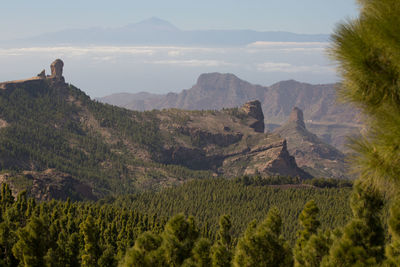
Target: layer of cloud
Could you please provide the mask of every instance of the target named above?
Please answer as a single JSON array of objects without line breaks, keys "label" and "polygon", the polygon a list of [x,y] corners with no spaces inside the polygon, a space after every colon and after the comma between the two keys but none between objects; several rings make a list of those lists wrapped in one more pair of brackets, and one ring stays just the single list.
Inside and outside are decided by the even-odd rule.
[{"label": "layer of cloud", "polygon": [[257,70],[261,72],[274,72],[295,73],[301,73],[299,72],[318,74],[335,73],[335,68],[330,66],[314,65],[294,65],[289,63],[277,62],[263,62],[265,63],[257,64],[256,66]]},{"label": "layer of cloud", "polygon": [[55,47],[34,47],[20,48],[0,49],[0,55],[6,56],[15,55],[38,54],[45,54],[47,53],[64,55],[71,56],[82,56],[90,54],[134,54],[151,55],[155,53],[155,49],[150,47],[137,47],[99,46],[88,46],[84,47],[70,46],[59,46]]},{"label": "layer of cloud", "polygon": [[327,42],[274,42],[258,41],[260,42],[255,42],[248,45],[247,47],[256,48],[276,47],[326,47],[330,44]]},{"label": "layer of cloud", "polygon": [[259,53],[259,50],[272,50],[293,52],[316,51],[322,51],[326,49],[329,43],[317,42],[256,42],[244,47],[236,48],[238,47],[192,47],[170,46],[67,46],[45,47],[6,48],[0,48],[0,56],[22,56],[28,54],[42,54],[46,53],[57,54],[68,56],[80,56],[97,54],[128,55],[141,55],[152,56],[158,54],[164,54],[171,57],[175,57],[201,53],[202,54],[223,54],[235,51],[254,53]]},{"label": "layer of cloud", "polygon": [[[247,46],[223,47],[150,46],[69,46],[47,47],[0,48],[0,71],[2,80],[14,80],[35,75],[36,70],[47,67],[54,59],[59,58],[63,59],[65,63],[65,75],[67,80],[86,89],[91,89],[90,93],[97,96],[109,94],[111,89],[113,92],[141,90],[163,93],[181,88],[190,88],[200,74],[206,72],[216,72],[233,73],[242,78],[251,82],[266,85],[282,80],[293,79],[313,83],[322,83],[333,82],[337,80],[334,68],[330,66],[324,51],[329,44],[326,43],[270,42],[257,42]],[[149,78],[149,72],[152,76],[158,79]]]},{"label": "layer of cloud", "polygon": [[148,64],[168,65],[172,65],[190,67],[209,67],[228,66],[232,66],[235,64],[227,62],[216,60],[202,60],[193,59],[189,60],[166,60],[148,61],[144,62]]},{"label": "layer of cloud", "polygon": [[316,52],[323,53],[329,47],[329,43],[325,42],[263,42],[259,41],[261,42],[257,42],[247,45],[248,52],[253,53],[257,53],[261,50],[272,50],[286,52]]}]

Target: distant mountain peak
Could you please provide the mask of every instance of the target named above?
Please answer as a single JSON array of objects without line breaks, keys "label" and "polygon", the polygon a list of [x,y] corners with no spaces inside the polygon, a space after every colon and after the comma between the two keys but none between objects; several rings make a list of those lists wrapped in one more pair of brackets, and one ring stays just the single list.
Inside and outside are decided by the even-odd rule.
[{"label": "distant mountain peak", "polygon": [[289,123],[291,122],[295,123],[300,126],[304,128],[305,129],[306,127],[304,121],[303,111],[299,108],[298,107],[294,107],[291,112],[289,118]]},{"label": "distant mountain peak", "polygon": [[213,73],[205,73],[200,75],[197,81],[196,85],[202,88],[207,90],[226,89],[233,83],[236,83],[241,82],[243,81],[233,74],[227,73],[221,73],[215,72]]},{"label": "distant mountain peak", "polygon": [[273,87],[288,88],[292,88],[298,86],[302,84],[304,84],[304,83],[291,79],[290,80],[286,80],[278,82],[270,86]]},{"label": "distant mountain peak", "polygon": [[151,30],[172,31],[179,31],[179,28],[167,21],[156,17],[152,17],[141,21],[137,23],[133,23],[126,26],[124,27],[127,28],[138,30]]}]

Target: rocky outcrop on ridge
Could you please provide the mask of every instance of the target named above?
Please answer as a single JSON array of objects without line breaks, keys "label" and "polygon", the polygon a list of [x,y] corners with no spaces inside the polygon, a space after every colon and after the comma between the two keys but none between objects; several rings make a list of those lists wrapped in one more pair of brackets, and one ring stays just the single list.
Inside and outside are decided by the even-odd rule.
[{"label": "rocky outcrop on ridge", "polygon": [[264,134],[264,118],[260,103],[258,100],[246,102],[241,108],[226,109],[219,111],[207,111],[201,112],[180,110],[180,116],[186,116],[185,126],[175,125],[171,119],[173,110],[165,110],[160,113],[162,120],[161,128],[173,132],[175,137],[173,144],[165,146],[161,162],[167,164],[176,164],[199,170],[211,170],[215,173],[230,177],[232,176],[258,174],[267,175],[297,176],[310,179],[310,175],[298,167],[294,158],[288,153],[286,142],[279,135]]},{"label": "rocky outcrop on ridge", "polygon": [[64,77],[62,76],[64,63],[61,59],[56,59],[50,66],[51,70],[51,74],[50,76],[45,74],[45,70],[43,70],[36,76],[31,78],[20,80],[11,81],[5,82],[0,83],[0,89],[5,90],[12,90],[18,87],[29,86],[35,86],[40,87],[43,83],[43,81],[48,81],[51,83],[56,84],[54,83],[63,84],[64,82]]},{"label": "rocky outcrop on ridge", "polygon": [[264,133],[265,128],[263,111],[262,110],[260,101],[256,100],[255,101],[251,101],[244,104],[242,108],[243,111],[250,117],[256,119],[256,122],[253,123],[249,126],[252,128],[257,132]]},{"label": "rocky outcrop on ridge", "polygon": [[304,122],[304,118],[303,111],[297,107],[294,107],[292,111],[289,116],[289,123],[294,123],[299,126],[305,129],[306,127]]},{"label": "rocky outcrop on ridge", "polygon": [[274,133],[279,135],[287,140],[289,153],[295,157],[298,165],[300,167],[315,177],[342,178],[350,178],[346,170],[345,155],[338,150],[322,141],[314,134],[308,131],[304,122],[303,114],[302,110],[297,107],[293,108],[288,121],[283,125],[275,130]]}]

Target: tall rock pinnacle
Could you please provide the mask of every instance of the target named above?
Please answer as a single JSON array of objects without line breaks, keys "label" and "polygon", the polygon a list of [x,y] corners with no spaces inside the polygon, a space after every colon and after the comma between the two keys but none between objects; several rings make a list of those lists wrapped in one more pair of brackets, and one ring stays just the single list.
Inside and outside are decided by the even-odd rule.
[{"label": "tall rock pinnacle", "polygon": [[304,121],[303,111],[297,107],[294,107],[292,111],[291,112],[289,119],[289,123],[292,122],[293,122],[304,128],[306,128]]}]

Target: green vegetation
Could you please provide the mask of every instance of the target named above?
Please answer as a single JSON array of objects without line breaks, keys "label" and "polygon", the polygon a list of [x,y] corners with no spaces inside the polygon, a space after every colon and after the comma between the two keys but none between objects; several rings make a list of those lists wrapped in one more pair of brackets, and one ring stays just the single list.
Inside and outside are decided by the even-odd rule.
[{"label": "green vegetation", "polygon": [[[271,245],[279,249],[279,262],[281,258],[290,263],[291,260],[290,244],[293,242],[297,227],[297,217],[304,205],[305,200],[313,198],[326,210],[319,217],[325,229],[344,224],[347,220],[343,215],[350,213],[346,205],[350,190],[348,188],[314,188],[314,187],[284,188],[270,186],[245,185],[238,181],[224,179],[197,180],[183,184],[182,186],[162,190],[159,192],[138,193],[129,197],[121,197],[115,200],[109,198],[95,203],[65,201],[36,202],[23,191],[15,201],[7,184],[2,184],[0,192],[0,266],[116,266],[119,260],[125,266],[231,266],[232,261],[238,264],[245,258],[251,257],[247,254],[245,247],[253,248],[255,254]],[[241,233],[247,228],[251,230],[254,225],[255,232],[246,229],[247,236],[241,237]],[[195,215],[195,217],[185,217],[181,212]],[[271,237],[264,240],[265,232]],[[260,243],[252,241],[254,236]],[[265,258],[266,263],[270,261],[269,257]],[[165,226],[167,218],[171,218]],[[267,219],[263,220],[266,215],[269,214]],[[343,206],[347,211],[343,212]]]},{"label": "green vegetation", "polygon": [[359,0],[360,14],[359,18],[340,25],[333,36],[332,56],[338,61],[344,84],[340,90],[342,97],[359,108],[366,117],[367,131],[359,138],[353,140],[353,150],[357,153],[352,164],[353,168],[360,173],[360,179],[368,180],[388,192],[387,182],[393,183],[392,189],[399,189],[400,175],[400,94],[399,86],[400,72],[399,42],[400,38],[400,7],[397,0]]},{"label": "green vegetation", "polygon": [[213,239],[218,230],[218,221],[221,215],[229,215],[232,226],[231,233],[233,237],[237,239],[251,221],[255,219],[259,221],[263,220],[271,207],[277,207],[282,217],[282,235],[293,245],[299,228],[297,218],[304,205],[310,200],[314,199],[320,209],[319,219],[323,230],[345,225],[352,214],[348,203],[351,188],[318,188],[306,185],[282,185],[270,186],[254,185],[242,182],[245,178],[234,180],[216,178],[190,181],[178,187],[167,188],[157,192],[150,191],[118,198],[113,203],[118,207],[125,207],[138,210],[147,214],[157,214],[164,217],[169,217],[175,214],[183,213],[188,216],[193,215],[199,223],[199,227],[204,230],[207,236]]},{"label": "green vegetation", "polygon": [[[51,86],[43,81],[42,86],[22,85],[14,90],[0,90],[0,117],[8,123],[7,127],[0,129],[0,167],[1,171],[8,170],[14,173],[24,170],[31,170],[42,171],[50,168],[70,174],[75,178],[89,184],[99,197],[112,193],[131,193],[143,188],[156,187],[159,180],[171,178],[180,179],[201,178],[211,176],[208,171],[193,171],[181,166],[160,164],[150,159],[160,157],[160,149],[167,138],[159,132],[159,120],[154,112],[135,112],[93,101],[80,90],[72,86],[59,87]],[[19,177],[16,181],[19,187],[29,189],[31,185],[29,180]],[[137,154],[147,150],[150,154],[149,159],[140,159]]]},{"label": "green vegetation", "polygon": [[37,203],[31,198],[27,198],[25,192],[21,193],[15,202],[6,183],[1,185],[0,215],[0,266],[116,266],[117,260],[122,257],[127,249],[133,246],[135,240],[141,233],[151,230],[157,233],[161,231],[166,221],[155,216],[147,216],[125,208],[116,208],[115,206],[92,203],[78,203],[55,201]]},{"label": "green vegetation", "polygon": [[[400,4],[395,0],[359,0],[361,11],[360,17],[340,26],[334,36],[333,54],[340,61],[344,79],[343,96],[357,105],[368,117],[369,131],[353,143],[355,150],[354,165],[361,176],[355,183],[318,179],[303,181],[297,178],[246,176],[229,180],[220,178],[192,180],[180,186],[116,197],[110,196],[96,203],[87,202],[53,201],[38,203],[23,190],[14,201],[9,185],[2,183],[0,190],[0,266],[139,266],[400,266],[400,202],[397,196],[400,191],[400,95],[399,91],[400,63]],[[160,120],[154,112],[137,113],[93,102],[81,92],[73,87],[57,89],[45,86],[39,89],[25,88],[0,92],[0,114],[10,125],[0,130],[0,168],[13,170],[54,168],[71,172],[81,179],[94,182],[100,190],[116,192],[135,184],[129,178],[136,166],[150,166],[153,173],[145,171],[147,179],[157,179],[172,173],[184,181],[193,172],[180,167],[173,167],[144,161],[120,152],[145,147],[152,158],[159,156],[161,145],[169,143],[171,137],[160,132]],[[387,234],[385,230],[385,202],[391,207]],[[17,178],[18,184],[24,185],[26,181]],[[112,165],[99,171],[99,166]],[[176,120],[187,120],[184,115]],[[236,113],[234,109],[225,112]]]},{"label": "green vegetation", "polygon": [[380,216],[383,207],[382,196],[370,186],[358,182],[354,188],[351,200],[351,205],[353,213],[353,219],[342,229],[342,235],[334,240],[330,250],[329,256],[325,258],[323,266],[376,266],[382,262],[384,257],[384,247],[385,237]]},{"label": "green vegetation", "polygon": [[325,237],[330,235],[325,235],[321,232],[317,233],[320,223],[317,217],[319,212],[319,210],[314,200],[310,200],[312,201],[307,202],[303,210],[299,216],[299,221],[301,225],[302,229],[297,233],[297,238],[295,246],[293,251],[294,257],[294,266],[319,266],[322,259],[329,251],[329,240]]},{"label": "green vegetation", "polygon": [[292,263],[292,256],[288,245],[281,235],[282,220],[280,215],[278,209],[274,207],[268,213],[267,218],[257,226],[256,222],[250,223],[243,237],[239,239],[236,249],[233,264],[234,267],[247,266],[249,267],[254,266],[290,266]]}]

